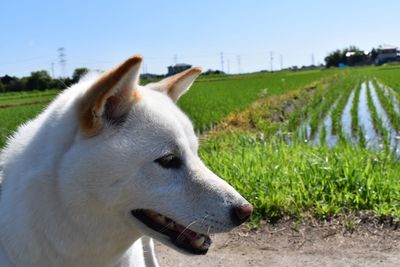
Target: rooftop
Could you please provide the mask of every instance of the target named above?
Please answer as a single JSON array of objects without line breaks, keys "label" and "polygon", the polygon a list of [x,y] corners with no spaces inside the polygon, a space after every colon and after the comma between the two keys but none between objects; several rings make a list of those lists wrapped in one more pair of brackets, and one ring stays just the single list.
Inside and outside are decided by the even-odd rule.
[{"label": "rooftop", "polygon": [[378,48],[378,50],[391,50],[399,48],[397,47],[392,45],[384,44],[383,45],[379,45]]}]

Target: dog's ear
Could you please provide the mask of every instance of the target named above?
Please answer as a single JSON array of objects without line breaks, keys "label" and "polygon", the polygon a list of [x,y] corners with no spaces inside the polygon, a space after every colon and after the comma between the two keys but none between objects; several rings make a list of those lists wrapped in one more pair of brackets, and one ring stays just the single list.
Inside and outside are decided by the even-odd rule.
[{"label": "dog's ear", "polygon": [[106,122],[106,120],[117,121],[121,120],[122,117],[128,113],[134,102],[139,100],[140,96],[137,90],[139,79],[139,71],[142,60],[141,56],[136,55],[130,58],[117,67],[110,71],[103,74],[86,92],[81,99],[79,110],[79,118],[82,131],[88,136],[94,136],[100,133]]},{"label": "dog's ear", "polygon": [[179,98],[181,96],[188,90],[193,83],[196,78],[201,74],[202,70],[198,67],[194,67],[189,69],[170,77],[164,79],[156,83],[152,83],[147,85],[151,89],[162,92],[168,95],[172,100],[176,102]]}]

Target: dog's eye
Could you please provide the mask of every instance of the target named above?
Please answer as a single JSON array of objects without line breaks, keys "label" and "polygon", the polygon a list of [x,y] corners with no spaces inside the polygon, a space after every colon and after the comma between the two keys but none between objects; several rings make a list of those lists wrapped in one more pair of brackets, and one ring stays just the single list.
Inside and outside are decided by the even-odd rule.
[{"label": "dog's eye", "polygon": [[180,167],[182,163],[181,159],[172,154],[169,154],[155,160],[156,164],[157,163],[164,168],[172,168],[176,169]]}]

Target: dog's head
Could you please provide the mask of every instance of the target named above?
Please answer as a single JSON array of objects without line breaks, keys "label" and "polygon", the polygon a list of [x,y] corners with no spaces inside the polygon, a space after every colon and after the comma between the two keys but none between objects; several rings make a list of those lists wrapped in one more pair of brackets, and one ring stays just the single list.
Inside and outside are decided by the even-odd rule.
[{"label": "dog's head", "polygon": [[[132,231],[137,231],[161,241],[166,244],[193,254],[205,254],[211,242],[208,234],[228,231],[242,223],[251,215],[252,207],[238,192],[208,169],[198,157],[198,142],[189,119],[175,104],[179,97],[187,91],[195,79],[202,71],[198,68],[192,68],[156,83],[138,86],[140,64],[143,59],[139,56],[134,56],[116,68],[104,74],[86,89],[78,99],[77,110],[80,134],[65,157],[62,167],[62,174],[75,189],[75,195],[69,201],[86,205],[92,210],[96,210],[114,217],[120,217],[122,222],[131,226]],[[202,112],[213,112],[208,109]]]}]

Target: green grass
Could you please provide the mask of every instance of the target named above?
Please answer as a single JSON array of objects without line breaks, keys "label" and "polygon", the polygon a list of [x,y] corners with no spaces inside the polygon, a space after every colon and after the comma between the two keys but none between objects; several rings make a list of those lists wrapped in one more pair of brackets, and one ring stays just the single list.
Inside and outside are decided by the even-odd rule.
[{"label": "green grass", "polygon": [[34,117],[42,111],[46,105],[44,104],[35,104],[37,105],[22,106],[14,107],[10,108],[0,109],[0,148],[4,146],[7,138],[14,132],[19,125]]},{"label": "green grass", "polygon": [[343,141],[344,136],[342,127],[341,122],[341,117],[344,109],[348,101],[350,96],[354,89],[360,86],[360,79],[356,78],[352,76],[348,76],[346,83],[343,86],[342,91],[344,91],[342,96],[338,101],[335,107],[332,111],[332,133],[333,135],[337,134],[341,138],[339,139]]},{"label": "green grass", "polygon": [[357,83],[357,88],[356,86],[355,91],[352,106],[350,113],[351,113],[351,121],[352,133],[355,138],[357,135],[360,131],[358,117],[358,110],[360,93],[361,89],[361,85]]},{"label": "green grass", "polygon": [[388,130],[384,128],[383,122],[380,116],[378,115],[377,110],[373,102],[372,96],[371,93],[371,89],[370,85],[368,81],[366,81],[367,91],[367,101],[368,109],[369,109],[373,124],[375,130],[384,143],[384,148],[388,151],[390,151],[390,143],[388,135]]},{"label": "green grass", "polygon": [[210,128],[210,125],[215,124],[230,113],[239,112],[243,110],[260,97],[260,94],[271,96],[281,94],[291,90],[296,89],[323,77],[331,75],[333,71],[325,71],[315,70],[317,71],[297,72],[260,73],[245,75],[223,76],[219,79],[215,78],[209,80],[205,78],[200,80],[194,84],[192,89],[179,100],[179,105],[189,116],[193,121],[195,129],[201,131]]},{"label": "green grass", "polygon": [[0,104],[4,103],[8,103],[16,101],[20,101],[27,102],[33,101],[37,98],[48,97],[54,97],[61,91],[59,90],[47,90],[43,91],[34,91],[20,92],[0,93]]},{"label": "green grass", "polygon": [[373,85],[376,90],[376,92],[380,102],[381,102],[384,109],[390,120],[391,124],[395,130],[400,131],[400,114],[396,113],[394,107],[392,100],[388,97],[383,94],[382,88],[380,88],[375,80],[373,80]]},{"label": "green grass", "polygon": [[326,89],[320,92],[314,99],[314,104],[310,106],[313,107],[309,112],[310,123],[311,131],[311,138],[314,138],[321,126],[321,125],[331,109],[337,102],[337,100],[341,98],[348,82],[347,76],[337,76],[329,85]]},{"label": "green grass", "polygon": [[372,210],[378,215],[389,215],[400,220],[400,163],[389,154],[346,145],[340,145],[334,148],[328,148],[324,146],[311,146],[300,142],[293,145],[289,145],[278,139],[263,140],[251,134],[239,134],[229,134],[215,138],[209,138],[204,141],[200,151],[200,155],[209,167],[240,191],[256,208],[255,218],[288,216],[299,216],[304,212],[312,214],[317,217],[327,217],[359,210]]}]

